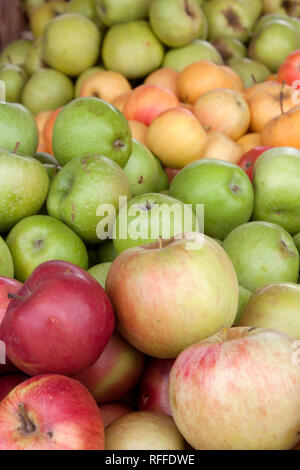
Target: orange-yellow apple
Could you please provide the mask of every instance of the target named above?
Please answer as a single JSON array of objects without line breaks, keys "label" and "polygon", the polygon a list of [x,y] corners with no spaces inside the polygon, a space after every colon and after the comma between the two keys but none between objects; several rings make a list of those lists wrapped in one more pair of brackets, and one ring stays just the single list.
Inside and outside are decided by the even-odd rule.
[{"label": "orange-yellow apple", "polygon": [[164,111],[178,106],[179,102],[175,94],[166,88],[157,85],[145,84],[139,86],[133,91],[130,94],[125,104],[124,111],[125,117],[130,120],[137,120],[149,126],[153,120]]},{"label": "orange-yellow apple", "polygon": [[128,414],[118,419],[105,429],[105,450],[185,450],[185,445],[184,440],[175,425],[173,419],[169,416],[163,414],[146,411],[141,411]]},{"label": "orange-yellow apple", "polygon": [[188,110],[181,107],[176,107],[160,114],[150,125],[147,132],[147,146],[160,160],[165,167],[174,168],[182,168],[188,164],[202,157],[207,143],[207,135],[200,121],[195,117],[193,113]]},{"label": "orange-yellow apple", "polygon": [[60,375],[42,375],[30,379],[17,386],[0,404],[0,450],[104,450],[104,427],[99,408],[90,393],[76,380]]},{"label": "orange-yellow apple", "polygon": [[153,357],[165,359],[175,358],[186,347],[217,332],[223,326],[232,326],[237,312],[238,300],[238,286],[236,274],[230,259],[220,245],[210,238],[198,233],[180,234],[181,239],[173,238],[125,250],[114,260],[107,277],[106,290],[114,306],[117,319],[117,327],[121,334],[137,349]]},{"label": "orange-yellow apple", "polygon": [[261,135],[260,133],[248,133],[239,138],[236,142],[242,149],[243,155],[245,154],[254,148],[262,146],[262,142]]},{"label": "orange-yellow apple", "polygon": [[208,132],[207,144],[204,152],[202,156],[203,158],[216,159],[229,162],[236,164],[239,162],[243,155],[243,152],[240,146],[235,142],[224,134],[216,131]]},{"label": "orange-yellow apple", "polygon": [[172,68],[167,67],[163,67],[151,73],[146,79],[144,83],[147,84],[158,85],[168,89],[174,94],[177,96],[177,82],[178,72],[177,72]]},{"label": "orange-yellow apple", "polygon": [[143,144],[146,145],[147,127],[146,125],[138,121],[134,120],[129,120],[128,122],[132,133],[132,137],[134,138]]},{"label": "orange-yellow apple", "polygon": [[99,71],[86,78],[81,86],[80,93],[80,97],[84,97],[93,96],[102,99],[111,103],[121,95],[130,91],[131,91],[131,86],[128,80],[121,74],[116,72],[103,70],[104,71]]},{"label": "orange-yellow apple", "polygon": [[129,344],[118,334],[114,333],[103,352],[100,356],[96,363],[76,376],[76,379],[80,381],[91,393],[98,403],[112,402],[121,399],[124,395],[138,384],[143,372],[145,364],[145,356]]},{"label": "orange-yellow apple", "polygon": [[283,333],[272,330],[249,327],[238,328],[224,329],[215,335],[189,347],[178,357],[171,371],[169,389],[171,407],[176,425],[184,437],[195,450],[287,450],[296,445],[299,440],[300,418],[300,368],[293,347],[293,339]]}]

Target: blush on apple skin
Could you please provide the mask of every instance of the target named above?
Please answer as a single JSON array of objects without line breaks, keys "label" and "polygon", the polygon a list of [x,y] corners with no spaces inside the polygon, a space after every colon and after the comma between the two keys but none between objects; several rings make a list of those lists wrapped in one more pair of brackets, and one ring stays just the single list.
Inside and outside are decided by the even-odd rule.
[{"label": "blush on apple skin", "polygon": [[112,334],[114,327],[114,316],[112,306],[108,297],[104,290],[97,281],[84,270],[70,263],[61,261],[51,261],[39,265],[18,292],[18,297],[13,299],[10,303],[5,316],[0,327],[0,337],[5,342],[8,357],[16,366],[26,374],[33,375],[48,373],[57,373],[67,375],[75,375],[95,363],[105,347]]},{"label": "blush on apple skin", "polygon": [[99,408],[90,393],[77,381],[68,377],[50,374],[31,378],[18,385],[0,404],[0,450],[104,450],[104,429],[103,422]]},{"label": "blush on apple skin", "polygon": [[75,376],[92,394],[97,402],[101,403],[117,401],[122,398],[137,385],[143,373],[145,364],[145,356],[133,347],[116,332],[112,336],[103,352],[97,361],[89,368]]},{"label": "blush on apple skin", "polygon": [[105,428],[111,424],[113,422],[119,418],[123,416],[132,412],[133,412],[133,410],[126,406],[116,402],[117,403],[110,403],[104,404],[100,406],[99,407]]},{"label": "blush on apple skin", "polygon": [[0,401],[4,399],[15,387],[24,381],[28,379],[28,377],[24,375],[18,374],[14,374],[16,375],[12,375],[4,376],[0,377]]},{"label": "blush on apple skin", "polygon": [[172,416],[172,413],[169,401],[169,376],[175,360],[161,359],[150,359],[141,383],[139,395],[138,407],[140,411],[146,410],[156,412],[158,412]]},{"label": "blush on apple skin", "polygon": [[164,168],[165,173],[167,174],[169,186],[170,186],[172,182],[175,177],[181,170],[179,169],[168,168]]}]

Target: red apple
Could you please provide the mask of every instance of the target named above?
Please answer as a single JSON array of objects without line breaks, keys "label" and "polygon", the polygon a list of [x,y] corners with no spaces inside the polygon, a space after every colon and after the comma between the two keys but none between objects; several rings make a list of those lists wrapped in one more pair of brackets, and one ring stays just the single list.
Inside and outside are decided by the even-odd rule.
[{"label": "red apple", "polygon": [[67,375],[75,375],[95,363],[105,347],[112,334],[114,326],[114,318],[112,306],[107,295],[104,290],[96,280],[84,270],[70,263],[61,261],[51,261],[39,265],[18,292],[15,297],[10,303],[5,316],[0,326],[0,337],[5,342],[8,357],[19,369],[29,375],[34,375],[46,373],[57,373]]},{"label": "red apple", "polygon": [[0,377],[0,402],[5,397],[19,384],[29,378],[24,375],[18,374],[14,374],[16,375],[12,375],[4,376]]},{"label": "red apple", "polygon": [[44,375],[29,379],[16,387],[0,404],[0,450],[104,450],[104,427],[100,411],[96,403],[88,391],[76,380],[61,375]]},{"label": "red apple", "polygon": [[129,413],[130,413],[134,411],[128,407],[125,406],[120,403],[108,403],[100,406],[99,407],[105,428],[108,426],[117,419]]},{"label": "red apple", "polygon": [[249,177],[252,182],[253,180],[253,169],[256,161],[259,157],[261,155],[266,151],[272,148],[273,147],[265,146],[259,146],[261,147],[256,147],[247,152],[241,159],[238,164],[246,173]]},{"label": "red apple", "polygon": [[[285,82],[288,85],[292,86],[294,82],[295,82],[300,80],[300,49],[297,49],[287,56],[287,57],[280,67],[278,71],[278,81],[281,83]],[[294,87],[299,89],[300,82]]]},{"label": "red apple", "polygon": [[169,377],[171,369],[174,363],[174,360],[160,359],[150,359],[141,383],[139,397],[139,405],[138,403],[139,410],[145,410],[163,413],[172,416],[172,412],[170,407],[168,390],[169,384]]},{"label": "red apple", "polygon": [[239,327],[221,331],[215,335],[191,346],[180,354],[171,370],[169,388],[170,402],[174,420],[181,433],[193,448],[200,450],[287,450],[295,446],[300,438],[300,380],[299,353],[295,340],[278,331],[249,327]]},{"label": "red apple", "polygon": [[232,326],[237,312],[238,300],[238,284],[236,274],[231,261],[221,246],[210,238],[199,233],[181,234],[181,239],[175,238],[160,240],[155,243],[140,246],[125,250],[112,263],[106,282],[106,289],[115,309],[118,330],[134,347],[150,356],[163,359],[173,359],[188,346],[215,333],[223,326]]},{"label": "red apple", "polygon": [[98,403],[110,402],[119,400],[129,391],[137,385],[143,373],[145,362],[145,357],[120,336],[118,333],[114,333],[103,352],[96,363],[76,376],[75,378],[88,388]]},{"label": "red apple", "polygon": [[[8,295],[10,293],[15,293],[22,287],[22,283],[16,280],[9,278],[0,276],[0,324],[1,324],[11,299]],[[17,371],[17,369],[6,357],[6,364],[0,364],[0,376],[8,374]]]},{"label": "red apple", "polygon": [[181,170],[179,169],[168,168],[164,168],[165,173],[167,174],[169,186],[170,186],[172,182],[175,177]]}]

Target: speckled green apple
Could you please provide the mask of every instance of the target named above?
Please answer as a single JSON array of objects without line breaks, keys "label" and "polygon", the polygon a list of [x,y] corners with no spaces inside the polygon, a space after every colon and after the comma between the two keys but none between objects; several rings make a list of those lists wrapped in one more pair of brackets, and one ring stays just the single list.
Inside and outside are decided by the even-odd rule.
[{"label": "speckled green apple", "polygon": [[23,282],[28,278],[36,267],[45,262],[53,260],[58,260],[67,261],[86,269],[88,268],[88,257],[87,250],[82,240],[68,227],[57,219],[44,215],[35,215],[23,219],[15,225],[9,233],[6,241],[14,262],[16,279]]},{"label": "speckled green apple", "polygon": [[[103,207],[103,212],[99,213],[99,207],[104,204],[109,205],[115,209],[115,215],[119,209],[119,197],[124,196],[130,199],[130,187],[126,176],[122,169],[116,163],[109,159],[98,155],[93,156],[77,157],[64,166],[53,181],[51,185],[47,202],[47,208],[49,215],[57,218],[64,222],[71,228],[85,241],[91,244],[100,242],[102,235],[106,233],[106,225],[114,222],[114,217],[112,220],[108,217],[113,217],[112,211],[107,215]],[[104,228],[100,230],[99,224],[105,220]]]},{"label": "speckled green apple", "polygon": [[37,160],[31,157],[20,156],[15,154],[0,150],[0,232],[6,232],[12,228],[17,222],[25,217],[38,213],[46,198],[49,185],[49,179],[46,171],[41,163]]},{"label": "speckled green apple", "polygon": [[6,87],[6,101],[11,102],[20,102],[23,88],[27,79],[26,73],[24,71],[20,66],[9,64],[0,64],[0,80],[4,82]]},{"label": "speckled green apple", "polygon": [[232,261],[237,273],[239,284],[251,291],[270,283],[279,282],[297,282],[299,273],[299,254],[291,236],[281,226],[266,222],[251,222],[240,226],[233,230],[224,240],[223,247],[228,254]]},{"label": "speckled green apple", "polygon": [[154,156],[148,148],[136,139],[133,139],[132,144],[132,152],[128,161],[123,168],[130,184],[132,196],[135,196],[151,192],[155,192],[157,184],[158,171]]},{"label": "speckled green apple", "polygon": [[149,6],[152,0],[116,0],[112,2],[111,0],[94,0],[96,10],[101,21],[107,26],[111,26],[115,24],[121,23],[125,23],[130,21],[146,19],[148,16]]},{"label": "speckled green apple", "polygon": [[229,37],[225,37],[221,36],[212,40],[212,44],[218,51],[223,58],[224,62],[228,62],[230,60],[235,60],[240,59],[247,56],[247,48],[242,42],[235,38]]},{"label": "speckled green apple", "polygon": [[228,65],[239,75],[243,82],[245,89],[251,86],[264,81],[271,75],[271,71],[263,64],[248,58],[242,58],[238,59],[233,59],[228,62]]},{"label": "speckled green apple", "polygon": [[0,237],[0,276],[4,276],[6,277],[13,278],[14,276],[14,268],[13,259],[9,249],[7,245],[1,236]]},{"label": "speckled green apple", "polygon": [[163,63],[163,67],[169,67],[179,72],[192,63],[201,60],[208,60],[220,65],[224,64],[221,56],[217,50],[212,44],[207,41],[200,39],[196,39],[185,46],[171,49],[166,52]]},{"label": "speckled green apple", "polygon": [[111,159],[123,167],[129,159],[132,148],[132,138],[129,125],[123,114],[112,105],[100,99],[91,97],[77,99],[65,106],[56,119],[53,131],[53,146],[55,157],[61,165],[65,165],[69,161],[74,158],[80,156],[87,156],[95,154],[99,154]]},{"label": "speckled green apple", "polygon": [[112,263],[113,262],[105,262],[107,263],[102,263],[94,266],[87,271],[99,282],[101,286],[105,289],[105,285],[108,272]]}]

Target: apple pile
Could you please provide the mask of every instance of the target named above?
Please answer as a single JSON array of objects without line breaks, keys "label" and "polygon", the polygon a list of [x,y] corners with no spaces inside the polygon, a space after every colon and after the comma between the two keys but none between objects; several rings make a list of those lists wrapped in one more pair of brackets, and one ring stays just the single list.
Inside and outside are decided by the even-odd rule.
[{"label": "apple pile", "polygon": [[300,131],[300,1],[247,0],[26,0],[23,5],[31,32],[8,45],[0,55],[0,127],[0,450],[286,450],[300,448]]}]

